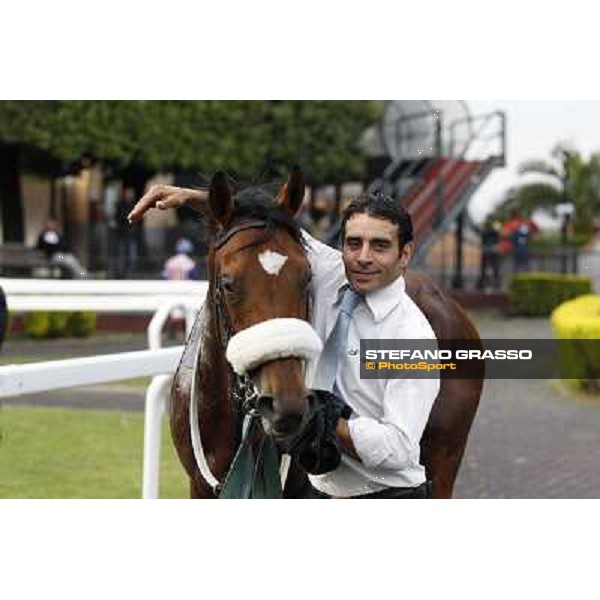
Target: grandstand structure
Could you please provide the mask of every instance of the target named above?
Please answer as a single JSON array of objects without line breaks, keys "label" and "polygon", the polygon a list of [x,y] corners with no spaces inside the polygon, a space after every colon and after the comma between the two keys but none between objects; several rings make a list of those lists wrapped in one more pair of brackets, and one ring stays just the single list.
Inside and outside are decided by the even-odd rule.
[{"label": "grandstand structure", "polygon": [[506,137],[506,120],[504,112],[498,111],[482,115],[472,115],[465,101],[394,100],[386,102],[382,120],[365,134],[364,142],[369,158],[369,191],[382,190],[399,201],[412,216],[416,249],[413,264],[418,267],[423,265],[429,252],[439,238],[454,229],[455,235],[455,249],[453,287],[462,288],[463,240],[468,204],[473,195],[494,169],[505,165]]}]

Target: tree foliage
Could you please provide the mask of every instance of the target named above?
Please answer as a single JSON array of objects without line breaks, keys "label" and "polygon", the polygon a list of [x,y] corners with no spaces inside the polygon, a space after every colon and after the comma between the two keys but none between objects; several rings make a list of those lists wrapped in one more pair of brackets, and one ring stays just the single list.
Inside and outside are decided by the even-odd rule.
[{"label": "tree foliage", "polygon": [[49,125],[59,103],[55,101],[14,101],[0,101],[0,143],[7,145],[22,145],[41,148],[48,145],[51,132]]},{"label": "tree foliage", "polygon": [[574,205],[574,221],[575,231],[580,234],[587,234],[591,231],[593,216],[600,213],[600,153],[594,154],[587,160],[576,150],[560,143],[553,149],[550,160],[532,160],[524,163],[519,167],[523,174],[540,176],[540,181],[525,183],[509,190],[503,202],[494,213],[497,218],[505,218],[516,208],[526,215],[530,215],[533,211],[540,208],[552,213],[557,204],[569,202]]},{"label": "tree foliage", "polygon": [[310,181],[314,183],[332,182],[337,183],[362,177],[364,175],[365,161],[364,151],[360,147],[360,139],[365,129],[379,118],[379,106],[372,102],[348,101],[281,101],[272,104],[272,124],[271,159],[279,171],[293,162],[301,165]]},{"label": "tree foliage", "polygon": [[0,179],[0,210],[3,222],[4,240],[20,240],[23,236],[19,175],[19,168],[54,177],[76,170],[83,158],[99,161],[104,166],[105,175],[122,179],[142,194],[146,178],[159,171],[212,173],[220,169],[235,174],[242,180],[261,180],[285,175],[292,164],[299,164],[312,184],[338,183],[363,176],[365,165],[364,151],[358,145],[363,131],[378,118],[379,104],[362,101],[77,101],[0,101],[0,154],[5,157]]},{"label": "tree foliage", "polygon": [[86,155],[123,169],[132,163],[145,167],[148,171],[193,170],[209,173],[223,169],[256,179],[263,174],[284,174],[292,163],[300,164],[312,181],[326,183],[362,176],[365,158],[358,144],[363,130],[378,117],[377,106],[372,102],[353,101],[40,101],[32,102],[4,101],[0,104],[0,143],[17,144],[46,156],[49,161],[72,162]]}]

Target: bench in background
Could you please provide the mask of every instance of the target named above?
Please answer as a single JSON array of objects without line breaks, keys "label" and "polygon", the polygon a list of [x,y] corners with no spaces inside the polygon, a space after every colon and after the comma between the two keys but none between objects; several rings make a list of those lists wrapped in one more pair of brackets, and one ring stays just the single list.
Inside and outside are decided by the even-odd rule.
[{"label": "bench in background", "polygon": [[23,276],[47,278],[59,278],[68,279],[73,277],[73,273],[66,267],[52,264],[43,251],[15,243],[5,243],[0,246],[0,275],[5,276],[14,277]]}]

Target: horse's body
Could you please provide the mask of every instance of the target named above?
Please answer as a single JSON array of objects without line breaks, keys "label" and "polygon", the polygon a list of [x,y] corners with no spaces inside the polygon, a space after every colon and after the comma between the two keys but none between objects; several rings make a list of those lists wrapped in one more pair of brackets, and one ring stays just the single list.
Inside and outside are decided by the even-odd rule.
[{"label": "horse's body", "polygon": [[[428,477],[433,483],[435,498],[450,498],[465,448],[469,432],[478,406],[483,384],[483,371],[478,379],[450,379],[443,370],[441,371],[440,389],[421,440],[421,463],[425,466]],[[471,347],[483,349],[476,328],[461,307],[451,298],[446,295],[426,276],[409,270],[405,275],[407,293],[425,315],[430,323],[438,340],[474,340],[479,345]]]},{"label": "horse's body", "polygon": [[[209,255],[209,289],[207,297],[188,340],[181,363],[175,376],[170,409],[171,431],[179,457],[191,481],[191,497],[210,498],[215,496],[213,489],[202,477],[196,463],[190,432],[190,402],[193,378],[195,372],[200,436],[209,468],[219,481],[223,481],[240,441],[243,415],[239,399],[235,398],[235,376],[225,356],[223,344],[222,318],[217,289],[218,258],[213,246]],[[482,389],[483,379],[465,380],[445,378],[442,371],[441,386],[421,442],[422,461],[433,484],[435,497],[450,497]],[[427,317],[438,339],[479,339],[476,330],[462,309],[422,275],[408,271],[406,275],[407,292]],[[290,398],[289,406],[301,414],[309,410],[302,399],[304,392],[302,382],[297,381],[296,359],[282,358],[269,363],[274,388],[279,388],[280,397]],[[306,474],[293,460],[284,490],[284,497],[303,497],[310,488]],[[290,315],[306,319],[309,314],[303,312],[300,298],[297,306]],[[275,299],[263,297],[262,302],[267,304]],[[244,234],[251,237],[257,233],[251,231]],[[281,317],[289,314],[274,314]],[[301,247],[295,251],[303,252]]]}]

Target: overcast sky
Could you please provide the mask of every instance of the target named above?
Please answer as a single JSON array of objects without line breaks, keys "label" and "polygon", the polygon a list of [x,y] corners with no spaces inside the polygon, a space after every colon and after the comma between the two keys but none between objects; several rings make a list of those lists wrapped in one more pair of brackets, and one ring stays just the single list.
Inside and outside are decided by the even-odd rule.
[{"label": "overcast sky", "polygon": [[473,114],[481,114],[501,109],[507,113],[507,168],[497,169],[482,186],[471,201],[470,212],[474,219],[479,220],[489,211],[502,196],[503,192],[518,181],[518,167],[524,160],[534,158],[549,158],[551,149],[560,141],[568,141],[577,149],[587,155],[595,151],[600,151],[600,101],[512,101],[494,100],[478,101],[468,100],[468,104]]}]

